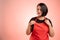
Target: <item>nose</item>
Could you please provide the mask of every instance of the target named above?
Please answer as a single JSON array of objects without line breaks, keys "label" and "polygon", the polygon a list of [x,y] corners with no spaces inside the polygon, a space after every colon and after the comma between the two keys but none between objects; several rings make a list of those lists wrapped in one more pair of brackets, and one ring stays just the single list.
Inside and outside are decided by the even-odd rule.
[{"label": "nose", "polygon": [[38,12],[39,15],[41,13],[39,9]]}]

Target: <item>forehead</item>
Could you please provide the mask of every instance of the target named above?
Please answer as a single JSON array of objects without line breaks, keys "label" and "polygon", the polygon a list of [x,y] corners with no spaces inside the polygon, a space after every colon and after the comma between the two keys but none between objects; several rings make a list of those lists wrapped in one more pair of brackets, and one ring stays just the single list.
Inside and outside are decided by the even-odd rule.
[{"label": "forehead", "polygon": [[37,9],[41,9],[41,7],[39,6],[37,6]]}]

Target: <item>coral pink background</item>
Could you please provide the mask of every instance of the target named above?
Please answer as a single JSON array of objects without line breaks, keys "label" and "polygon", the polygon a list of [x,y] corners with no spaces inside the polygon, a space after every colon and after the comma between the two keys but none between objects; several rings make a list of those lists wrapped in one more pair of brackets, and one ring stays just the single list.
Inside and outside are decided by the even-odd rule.
[{"label": "coral pink background", "polygon": [[26,33],[26,31],[28,23],[31,17],[32,18],[34,16],[36,16],[36,5],[41,2],[44,2],[48,7],[49,11],[47,17],[50,18],[53,24],[53,26],[55,33],[55,35],[52,39],[50,36],[50,40],[60,40],[60,0],[0,0],[0,39],[5,40],[29,40],[29,36],[31,35],[27,36]]}]

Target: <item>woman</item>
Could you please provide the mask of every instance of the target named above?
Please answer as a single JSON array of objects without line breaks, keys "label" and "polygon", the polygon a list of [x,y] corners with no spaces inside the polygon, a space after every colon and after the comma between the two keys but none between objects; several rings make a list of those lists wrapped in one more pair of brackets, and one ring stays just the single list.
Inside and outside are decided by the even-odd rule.
[{"label": "woman", "polygon": [[29,40],[49,40],[49,36],[52,37],[54,36],[54,31],[53,26],[51,20],[45,17],[47,15],[48,11],[48,10],[47,6],[43,3],[39,3],[37,6],[37,15],[39,16],[33,17],[31,18],[28,24],[28,27],[26,31],[27,36],[28,35],[32,34],[31,35]]}]

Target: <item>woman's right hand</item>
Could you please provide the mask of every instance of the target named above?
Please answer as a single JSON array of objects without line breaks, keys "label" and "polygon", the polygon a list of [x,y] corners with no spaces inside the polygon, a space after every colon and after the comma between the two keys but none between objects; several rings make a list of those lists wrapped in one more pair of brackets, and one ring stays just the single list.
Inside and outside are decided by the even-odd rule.
[{"label": "woman's right hand", "polygon": [[30,25],[33,25],[35,22],[33,19],[30,23]]}]

